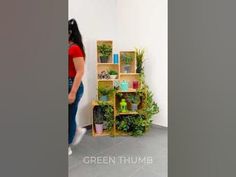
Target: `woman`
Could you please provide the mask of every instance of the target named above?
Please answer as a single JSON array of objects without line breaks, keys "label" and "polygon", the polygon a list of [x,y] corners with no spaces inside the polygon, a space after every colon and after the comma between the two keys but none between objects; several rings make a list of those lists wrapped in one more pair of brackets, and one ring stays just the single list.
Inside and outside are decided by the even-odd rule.
[{"label": "woman", "polygon": [[72,151],[70,146],[78,144],[81,140],[87,129],[83,128],[77,128],[76,119],[76,115],[78,107],[78,103],[79,103],[84,91],[84,87],[82,82],[82,78],[84,74],[85,56],[84,46],[82,41],[82,37],[79,31],[76,21],[74,19],[70,19],[68,23],[69,29],[68,28],[69,37],[68,62],[69,66],[68,71],[68,85],[69,89],[68,91],[69,113],[69,121],[68,119],[69,130],[68,135],[69,133],[68,141],[69,145],[68,150],[68,154],[71,155]]}]

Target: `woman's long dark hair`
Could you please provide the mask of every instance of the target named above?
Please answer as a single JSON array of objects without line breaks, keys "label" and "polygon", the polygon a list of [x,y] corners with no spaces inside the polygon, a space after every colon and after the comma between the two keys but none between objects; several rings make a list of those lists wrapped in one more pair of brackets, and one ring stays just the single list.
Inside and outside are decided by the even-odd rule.
[{"label": "woman's long dark hair", "polygon": [[70,41],[78,45],[81,49],[83,53],[83,54],[85,58],[85,51],[83,43],[81,34],[78,27],[77,23],[75,19],[70,19],[68,22],[68,27],[69,37],[69,41]]}]

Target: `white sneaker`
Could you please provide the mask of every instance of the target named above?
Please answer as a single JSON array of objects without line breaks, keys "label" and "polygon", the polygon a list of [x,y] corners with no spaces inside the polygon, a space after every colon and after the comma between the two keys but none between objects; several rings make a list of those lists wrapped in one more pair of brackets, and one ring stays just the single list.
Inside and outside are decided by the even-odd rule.
[{"label": "white sneaker", "polygon": [[79,144],[86,132],[87,131],[86,128],[78,128],[75,135],[74,139],[72,143],[72,145],[76,145]]},{"label": "white sneaker", "polygon": [[72,153],[71,147],[68,147],[68,154],[69,156],[73,154]]}]

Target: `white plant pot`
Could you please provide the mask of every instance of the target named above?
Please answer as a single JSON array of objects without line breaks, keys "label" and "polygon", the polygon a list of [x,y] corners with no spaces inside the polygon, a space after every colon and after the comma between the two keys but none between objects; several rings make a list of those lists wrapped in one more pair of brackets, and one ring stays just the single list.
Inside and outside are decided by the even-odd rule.
[{"label": "white plant pot", "polygon": [[110,75],[111,80],[112,79],[116,79],[117,77],[117,75]]}]

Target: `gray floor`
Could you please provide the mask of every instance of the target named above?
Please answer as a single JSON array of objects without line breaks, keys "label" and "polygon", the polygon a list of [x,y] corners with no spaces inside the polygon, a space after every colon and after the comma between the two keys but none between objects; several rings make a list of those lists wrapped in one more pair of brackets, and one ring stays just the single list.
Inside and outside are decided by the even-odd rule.
[{"label": "gray floor", "polygon": [[[73,155],[69,157],[69,177],[145,177],[167,177],[167,129],[162,127],[155,126],[148,132],[144,136],[136,138],[134,137],[114,137],[116,138],[108,137],[92,137],[90,131],[87,134],[78,146],[73,147]],[[109,158],[114,159],[109,161]]]}]

